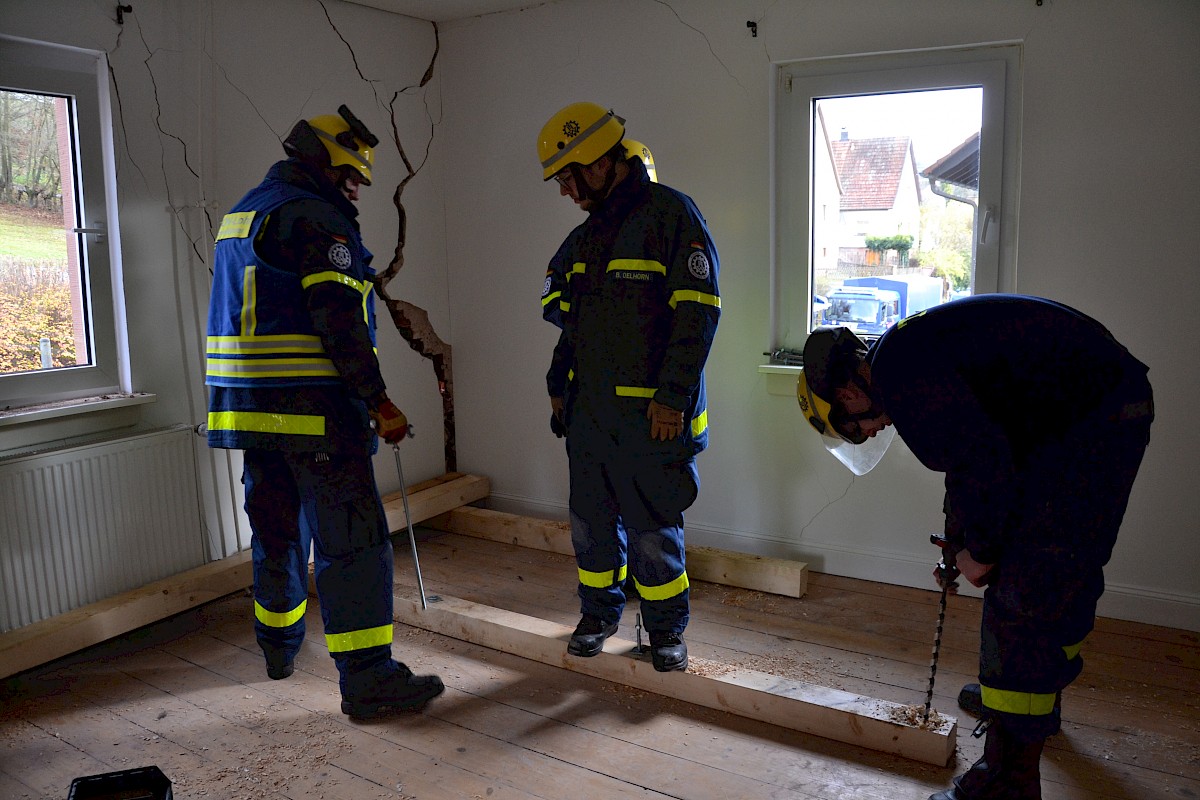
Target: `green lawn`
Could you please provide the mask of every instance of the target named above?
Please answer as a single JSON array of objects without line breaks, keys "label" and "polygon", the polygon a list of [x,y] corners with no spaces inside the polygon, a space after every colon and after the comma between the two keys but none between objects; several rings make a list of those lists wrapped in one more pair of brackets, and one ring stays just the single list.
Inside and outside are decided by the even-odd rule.
[{"label": "green lawn", "polygon": [[61,218],[32,214],[25,206],[0,203],[0,256],[12,256],[24,260],[64,260],[67,256],[66,240]]}]

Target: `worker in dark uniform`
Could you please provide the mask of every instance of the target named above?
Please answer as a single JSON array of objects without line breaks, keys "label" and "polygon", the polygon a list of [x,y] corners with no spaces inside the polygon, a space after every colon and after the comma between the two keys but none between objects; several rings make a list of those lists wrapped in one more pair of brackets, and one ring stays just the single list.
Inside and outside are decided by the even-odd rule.
[{"label": "worker in dark uniform", "polygon": [[366,718],[391,709],[418,708],[444,689],[438,676],[419,676],[392,658],[393,561],[390,534],[370,461],[379,436],[396,443],[407,434],[407,419],[388,397],[375,352],[375,325],[371,257],[360,239],[356,205],[360,185],[370,185],[376,139],[343,105],[338,114],[298,121],[283,145],[289,159],[273,164],[262,183],[247,193],[226,215],[218,232],[208,326],[209,446],[244,450],[245,507],[252,528],[255,628],[271,679],[288,678],[304,636],[310,544],[327,646],[339,670],[343,713]]},{"label": "worker in dark uniform", "polygon": [[1146,368],[1098,322],[1071,308],[1049,300],[1015,295],[982,295],[937,306],[901,321],[869,348],[846,328],[817,328],[807,340],[797,397],[810,424],[827,438],[830,449],[870,448],[890,424],[924,466],[946,474],[945,529],[949,558],[973,585],[984,587],[979,677],[984,715],[975,735],[987,735],[983,758],[931,800],[1040,799],[1040,764],[1044,740],[1059,728],[1059,694],[1082,670],[1080,647],[1094,625],[1096,604],[1104,589],[1103,568],[1109,559],[1148,440],[1154,407]]},{"label": "worker in dark uniform", "polygon": [[560,287],[561,332],[547,376],[553,427],[566,434],[570,473],[570,517],[579,578],[582,617],[568,644],[569,654],[594,657],[617,628],[627,598],[622,587],[630,574],[641,598],[642,622],[650,640],[652,662],[656,671],[686,670],[688,653],[682,636],[689,617],[689,588],[685,560],[683,513],[694,501],[700,485],[694,457],[708,445],[708,421],[703,371],[720,315],[717,253],[698,209],[688,196],[650,180],[642,158],[627,156],[622,119],[593,103],[575,103],[560,110],[543,126],[537,146],[545,180],[556,179],[562,192],[590,216],[572,232],[555,258],[567,277]]}]

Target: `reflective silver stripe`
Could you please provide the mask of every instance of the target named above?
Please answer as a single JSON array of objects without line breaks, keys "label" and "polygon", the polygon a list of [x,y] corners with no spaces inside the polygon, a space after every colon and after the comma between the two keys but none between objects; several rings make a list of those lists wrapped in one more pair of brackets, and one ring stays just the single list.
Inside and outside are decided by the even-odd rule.
[{"label": "reflective silver stripe", "polygon": [[243,378],[266,377],[337,377],[340,376],[331,360],[320,358],[305,359],[301,358],[243,360],[243,359],[211,359],[207,360],[207,375],[211,377],[239,377]]},{"label": "reflective silver stripe", "polygon": [[210,356],[214,354],[227,355],[282,353],[324,353],[319,336],[298,334],[295,335],[271,335],[251,337],[229,336],[208,336],[207,341],[207,352]]},{"label": "reflective silver stripe", "polygon": [[312,130],[321,138],[332,143],[340,149],[352,157],[363,166],[369,169],[370,167],[369,163],[363,159],[358,151],[347,148],[337,141],[335,137],[322,130],[312,127]]},{"label": "reflective silver stripe", "polygon": [[617,116],[611,110],[569,142],[569,145],[556,153],[548,159],[542,162],[543,169],[548,169],[561,160],[572,150],[600,129],[610,119],[615,118],[623,125],[625,120]]}]

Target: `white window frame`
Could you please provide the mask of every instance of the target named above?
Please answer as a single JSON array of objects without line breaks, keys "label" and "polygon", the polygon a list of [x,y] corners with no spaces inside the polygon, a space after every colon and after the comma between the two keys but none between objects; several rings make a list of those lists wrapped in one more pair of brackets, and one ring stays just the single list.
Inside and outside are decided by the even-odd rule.
[{"label": "white window frame", "polygon": [[69,400],[131,392],[123,294],[120,281],[119,230],[116,222],[115,173],[107,58],[104,53],[0,35],[0,87],[11,90],[71,97],[74,142],[75,175],[63,169],[63,181],[75,180],[79,248],[84,289],[89,307],[88,332],[92,363],[82,366],[0,375],[0,410],[43,406]]},{"label": "white window frame", "polygon": [[974,294],[1015,290],[1017,203],[1019,193],[1020,83],[1021,48],[1018,44],[1002,43],[969,47],[793,61],[775,65],[771,153],[773,178],[771,207],[772,263],[770,350],[801,350],[812,321],[812,197],[813,101],[819,98],[972,86],[984,87],[980,155],[980,194],[974,234],[975,262],[971,289]]}]

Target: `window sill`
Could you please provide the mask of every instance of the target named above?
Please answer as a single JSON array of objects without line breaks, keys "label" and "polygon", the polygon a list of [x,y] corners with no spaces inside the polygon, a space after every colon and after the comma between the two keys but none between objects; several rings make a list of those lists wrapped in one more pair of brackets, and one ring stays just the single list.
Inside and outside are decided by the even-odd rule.
[{"label": "window sill", "polygon": [[17,450],[99,434],[116,429],[135,425],[139,419],[139,406],[157,401],[156,395],[148,393],[121,394],[111,393],[102,395],[28,406],[0,409],[0,428],[3,432],[4,450],[0,452],[0,456],[8,455]]},{"label": "window sill", "polygon": [[769,394],[773,395],[795,397],[797,388],[798,379],[802,369],[799,365],[763,364],[758,367],[759,373],[764,375],[766,387]]}]

